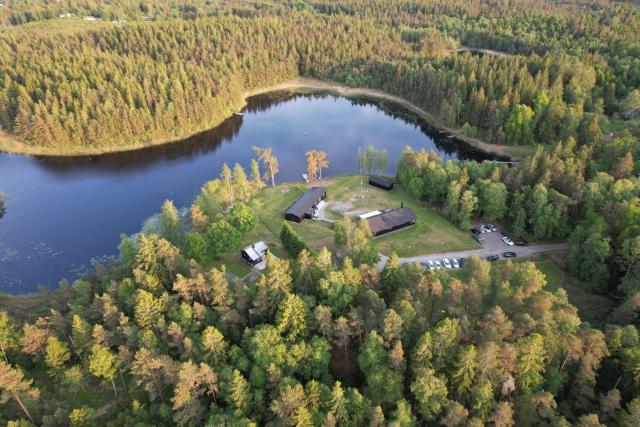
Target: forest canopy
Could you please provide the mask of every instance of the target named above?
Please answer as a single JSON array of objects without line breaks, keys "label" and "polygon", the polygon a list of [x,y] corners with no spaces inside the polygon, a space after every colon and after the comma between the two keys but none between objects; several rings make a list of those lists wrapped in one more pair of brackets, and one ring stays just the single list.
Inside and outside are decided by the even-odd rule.
[{"label": "forest canopy", "polygon": [[[168,141],[214,126],[240,106],[245,91],[304,76],[388,91],[407,98],[437,116],[442,123],[493,143],[519,145],[541,142],[549,145],[577,135],[595,114],[612,114],[628,104],[631,92],[640,86],[640,23],[637,7],[605,2],[541,2],[457,2],[374,1],[218,2],[142,2],[116,1],[105,4],[85,1],[51,2],[38,0],[31,2],[11,1],[0,12],[5,27],[0,35],[0,125],[5,132],[34,146],[115,148]],[[497,50],[498,55],[459,51],[459,47]]]},{"label": "forest canopy", "polygon": [[[240,107],[244,92],[302,76],[382,90],[404,97],[433,114],[446,126],[492,143],[529,146],[531,154],[516,163],[446,160],[431,151],[406,147],[397,160],[371,147],[357,153],[360,174],[382,174],[389,161],[398,163],[394,189],[466,231],[474,220],[492,221],[518,239],[566,242],[566,252],[548,259],[556,268],[545,272],[538,257],[493,262],[470,255],[461,269],[430,269],[377,251],[368,223],[341,215],[334,224],[323,223],[334,237],[335,251],[307,244],[297,224],[283,223],[274,234],[264,269],[239,278],[224,266],[224,255],[239,253],[244,238],[263,224],[261,194],[287,193],[275,185],[279,162],[270,147],[255,146],[249,174],[239,164],[222,166],[219,177],[204,184],[193,203],[182,211],[167,199],[156,219],[135,236],[122,235],[118,258],[42,296],[12,300],[0,294],[0,422],[12,426],[256,426],[581,426],[638,426],[640,422],[640,146],[631,126],[604,132],[614,114],[635,109],[640,101],[640,13],[635,3],[571,0],[288,0],[284,1],[134,0],[7,0],[0,9],[0,125],[5,133],[32,146],[114,148],[157,143],[211,127]],[[332,156],[319,148],[306,153],[308,179],[320,182]],[[604,299],[613,307],[601,316],[591,316],[595,303]]]}]

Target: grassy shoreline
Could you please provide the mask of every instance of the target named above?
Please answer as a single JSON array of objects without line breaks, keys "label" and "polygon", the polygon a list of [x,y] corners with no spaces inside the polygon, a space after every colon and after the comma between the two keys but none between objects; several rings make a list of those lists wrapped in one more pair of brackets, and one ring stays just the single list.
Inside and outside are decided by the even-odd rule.
[{"label": "grassy shoreline", "polygon": [[[449,128],[433,115],[405,98],[379,90],[364,88],[352,88],[342,84],[300,77],[279,84],[271,85],[244,92],[240,101],[233,111],[239,111],[245,107],[247,99],[253,96],[282,90],[301,91],[325,91],[348,98],[363,96],[394,102],[410,110],[436,128],[448,131],[457,138],[485,152],[511,158],[518,161],[521,157],[517,151],[512,151],[512,146],[493,144],[465,135],[461,129]],[[223,117],[212,126],[171,138],[162,139],[148,143],[139,143],[123,146],[101,147],[88,147],[72,146],[68,147],[52,146],[33,146],[5,132],[0,131],[0,151],[15,154],[55,157],[94,156],[106,154],[130,152],[177,143],[192,136],[220,125],[227,117]]]}]

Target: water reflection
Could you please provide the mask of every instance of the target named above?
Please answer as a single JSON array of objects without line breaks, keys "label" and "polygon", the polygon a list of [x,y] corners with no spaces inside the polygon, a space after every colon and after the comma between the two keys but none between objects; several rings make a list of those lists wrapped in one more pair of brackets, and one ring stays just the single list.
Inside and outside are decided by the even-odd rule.
[{"label": "water reflection", "polygon": [[363,98],[347,99],[327,94],[296,94],[280,92],[250,98],[243,115],[234,115],[214,129],[194,135],[180,142],[136,151],[89,157],[54,158],[0,154],[0,189],[5,195],[6,213],[0,221],[0,291],[15,293],[34,291],[38,285],[55,286],[62,277],[73,279],[78,273],[91,268],[93,259],[116,254],[120,233],[132,234],[139,231],[144,220],[158,211],[164,199],[172,199],[177,206],[188,206],[206,181],[219,175],[223,163],[239,163],[248,170],[251,159],[255,157],[252,146],[272,147],[281,164],[277,182],[298,180],[305,171],[305,152],[311,148],[327,151],[330,164],[327,175],[357,172],[357,149],[369,145],[388,151],[390,161],[387,173],[394,174],[396,159],[406,145],[435,150],[445,159],[461,158],[482,160],[489,156],[434,129],[411,112],[395,104]]}]

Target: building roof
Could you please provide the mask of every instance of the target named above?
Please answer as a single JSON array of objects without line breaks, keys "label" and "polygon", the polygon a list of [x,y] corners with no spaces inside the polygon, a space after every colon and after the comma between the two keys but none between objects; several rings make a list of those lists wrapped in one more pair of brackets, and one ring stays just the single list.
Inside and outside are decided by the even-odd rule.
[{"label": "building roof", "polygon": [[244,248],[242,251],[247,254],[248,257],[254,261],[260,260],[262,256],[265,255],[268,250],[268,247],[264,241],[259,241],[255,243]]},{"label": "building roof", "polygon": [[370,176],[369,179],[369,184],[372,184],[380,186],[387,188],[392,188],[393,186],[393,182],[387,180],[379,177],[377,176]]},{"label": "building roof", "polygon": [[294,215],[300,218],[304,218],[305,214],[310,214],[314,206],[323,198],[326,193],[326,189],[323,187],[313,187],[308,190],[301,196],[285,211],[285,215]]},{"label": "building roof", "polygon": [[416,216],[412,209],[407,207],[403,207],[392,210],[384,211],[378,215],[367,218],[371,232],[375,235],[394,230],[395,229],[415,223]]}]

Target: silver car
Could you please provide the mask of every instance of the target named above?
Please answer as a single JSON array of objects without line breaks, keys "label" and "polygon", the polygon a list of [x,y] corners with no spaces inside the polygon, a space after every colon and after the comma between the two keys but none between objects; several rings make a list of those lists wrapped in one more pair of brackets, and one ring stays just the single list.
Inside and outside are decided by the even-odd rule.
[{"label": "silver car", "polygon": [[451,260],[452,266],[455,269],[461,268],[460,267],[458,260],[459,259],[454,258]]},{"label": "silver car", "polygon": [[445,259],[442,261],[445,268],[450,269],[452,268],[451,261],[450,263],[449,259]]}]

